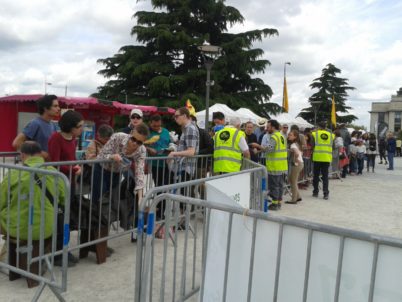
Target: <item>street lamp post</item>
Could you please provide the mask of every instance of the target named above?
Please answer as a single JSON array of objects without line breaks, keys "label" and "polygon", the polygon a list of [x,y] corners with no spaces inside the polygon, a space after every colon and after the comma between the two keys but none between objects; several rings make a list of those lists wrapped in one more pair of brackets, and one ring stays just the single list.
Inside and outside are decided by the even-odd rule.
[{"label": "street lamp post", "polygon": [[209,104],[210,92],[210,88],[213,84],[210,79],[210,75],[212,67],[214,63],[214,62],[220,54],[221,50],[221,47],[212,45],[209,45],[206,41],[202,46],[198,46],[198,48],[201,52],[204,60],[204,64],[206,68],[207,73],[206,86],[206,98],[205,103],[206,107],[205,116],[205,124],[204,129],[208,130],[209,114]]},{"label": "street lamp post", "polygon": [[311,103],[314,113],[314,125],[316,128],[317,122],[316,122],[318,110],[321,104],[321,101],[312,101],[309,103]]}]

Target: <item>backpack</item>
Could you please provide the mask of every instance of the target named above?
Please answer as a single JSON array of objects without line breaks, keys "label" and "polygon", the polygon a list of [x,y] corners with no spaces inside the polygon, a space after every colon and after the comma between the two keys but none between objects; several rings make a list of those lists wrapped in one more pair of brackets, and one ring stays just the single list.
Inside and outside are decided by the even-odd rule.
[{"label": "backpack", "polygon": [[212,154],[214,150],[214,143],[212,138],[209,134],[205,129],[201,129],[197,127],[199,131],[199,155],[210,154]]}]

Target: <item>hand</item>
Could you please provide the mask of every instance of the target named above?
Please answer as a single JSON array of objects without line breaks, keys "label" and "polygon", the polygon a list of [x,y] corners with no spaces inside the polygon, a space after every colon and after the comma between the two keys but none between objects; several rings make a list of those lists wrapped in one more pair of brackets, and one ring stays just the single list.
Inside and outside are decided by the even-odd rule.
[{"label": "hand", "polygon": [[81,168],[79,165],[76,165],[73,167],[75,171],[75,175],[81,175],[81,171],[82,173]]},{"label": "hand", "polygon": [[170,152],[168,155],[168,157],[175,157],[176,153],[177,152]]},{"label": "hand", "polygon": [[253,148],[259,148],[259,144],[252,142],[254,143],[250,143],[250,146]]},{"label": "hand", "polygon": [[110,158],[116,162],[119,163],[122,161],[122,157],[118,154],[113,154]]},{"label": "hand", "polygon": [[150,155],[153,156],[157,154],[157,150],[155,149],[150,147],[146,147],[147,150]]}]

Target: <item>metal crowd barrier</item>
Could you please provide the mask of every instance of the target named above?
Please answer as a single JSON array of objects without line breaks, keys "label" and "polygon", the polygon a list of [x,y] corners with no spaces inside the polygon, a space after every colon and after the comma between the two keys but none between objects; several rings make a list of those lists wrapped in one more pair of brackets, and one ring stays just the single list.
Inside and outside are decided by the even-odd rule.
[{"label": "metal crowd barrier", "polygon": [[[0,164],[17,164],[20,160],[20,156],[19,152],[0,152]],[[4,176],[6,171],[5,168],[1,168],[3,169],[0,169],[0,181],[2,180]]]},{"label": "metal crowd barrier", "polygon": [[[65,301],[60,293],[66,290],[67,280],[67,255],[69,240],[69,224],[70,186],[67,177],[53,169],[41,169],[0,163],[0,167],[5,173],[0,188],[0,234],[5,242],[3,247],[6,251],[8,257],[0,262],[0,268],[8,271],[10,282],[24,276],[27,280],[28,287],[39,286],[32,301],[37,301],[46,285],[50,288],[59,301]],[[56,260],[61,267],[59,271],[54,269]],[[48,194],[53,195],[50,199]]]},{"label": "metal crowd barrier", "polygon": [[[196,264],[199,260],[199,256],[196,251],[199,244],[198,240],[199,236],[199,225],[205,218],[205,213],[204,209],[192,206],[187,203],[175,203],[173,206],[170,200],[165,200],[162,193],[173,193],[187,188],[194,187],[204,184],[208,181],[228,179],[230,176],[245,174],[251,174],[251,181],[260,178],[258,183],[262,186],[259,191],[252,189],[253,194],[250,199],[250,207],[254,206],[260,211],[267,206],[263,200],[265,196],[264,187],[266,172],[265,167],[258,165],[246,159],[243,165],[245,169],[239,172],[213,176],[207,178],[188,181],[154,188],[147,193],[140,205],[138,225],[137,260],[137,267],[142,267],[143,260],[142,257],[144,245],[142,240],[145,230],[148,235],[158,233],[154,228],[156,215],[155,210],[160,202],[165,202],[166,206],[165,217],[163,223],[167,234],[164,238],[164,247],[166,250],[169,240],[172,241],[174,248],[171,261],[174,263],[173,272],[174,276],[173,283],[176,284],[176,278],[181,278],[181,298],[190,294],[186,290],[186,286],[185,276],[187,272],[181,272],[181,277],[176,274],[179,254],[178,245],[178,240],[184,240],[186,244],[183,251],[184,256],[187,252],[192,254],[191,270],[188,274],[192,276],[192,284],[195,282],[194,278],[197,268]],[[176,289],[176,285],[174,285],[172,301],[176,301],[175,295]],[[187,244],[190,239],[190,233],[193,240],[191,249]],[[139,295],[139,283],[136,282],[136,295]],[[137,270],[136,281],[141,277],[140,270]],[[190,195],[176,195],[183,196],[183,200],[190,199]],[[178,234],[178,229],[185,230],[184,233]],[[196,290],[193,285],[191,287],[191,292]],[[250,183],[250,188],[256,184]],[[157,204],[152,202],[157,199]],[[174,219],[174,224],[170,221]],[[164,262],[166,260],[164,255]]]},{"label": "metal crowd barrier", "polygon": [[[163,194],[158,196],[149,203],[144,202],[141,207],[142,212],[147,204],[149,208],[147,224],[140,224],[139,232],[144,233],[137,245],[135,301],[194,301],[198,293],[198,301],[310,301],[314,302],[329,301],[402,301],[402,291],[398,281],[402,274],[399,267],[402,250],[402,240],[381,236],[284,217],[272,216],[261,211],[247,210],[238,206],[225,204],[220,200],[208,201],[171,194]],[[155,225],[153,220],[157,206],[162,200],[166,200],[168,208],[166,219],[167,227],[175,229],[181,220],[174,210],[184,203],[186,209],[184,217],[185,228],[180,234],[176,230],[174,244],[170,244],[168,239],[156,240],[153,230]],[[198,208],[197,216],[191,217],[188,211],[193,207]]]},{"label": "metal crowd barrier", "polygon": [[[108,160],[81,160],[66,162],[48,162],[43,166],[52,166],[64,171],[73,184],[71,189],[72,195],[70,206],[70,224],[76,240],[69,247],[69,251],[79,250],[80,259],[86,257],[90,251],[95,251],[98,264],[106,262],[106,255],[107,241],[128,234],[132,234],[132,241],[136,240],[136,232],[139,198],[133,194],[134,182],[131,168],[127,166],[114,174],[102,168],[102,165],[113,162]],[[146,163],[144,194],[152,198],[162,193],[166,192],[199,198],[205,198],[204,180],[212,176],[211,171],[212,159],[211,155],[199,155],[192,157],[175,158],[165,157],[149,157],[145,159]],[[264,203],[265,167],[245,160],[242,170],[250,171],[252,188],[251,208],[262,209]],[[161,236],[169,235],[164,223],[164,217],[167,205],[163,202],[158,209],[156,220],[158,224],[157,233]],[[73,168],[78,165],[81,169],[81,176],[74,177]],[[113,181],[105,182],[105,178],[115,179],[115,184]],[[169,185],[179,185],[172,190]],[[95,193],[100,191],[106,191],[100,195]],[[195,215],[195,211],[190,214]]]}]

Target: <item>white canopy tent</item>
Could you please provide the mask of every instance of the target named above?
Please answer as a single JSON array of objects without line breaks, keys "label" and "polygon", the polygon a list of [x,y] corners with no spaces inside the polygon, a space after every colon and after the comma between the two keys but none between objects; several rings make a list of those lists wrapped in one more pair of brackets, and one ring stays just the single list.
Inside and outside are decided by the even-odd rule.
[{"label": "white canopy tent", "polygon": [[276,116],[272,116],[272,120],[273,119],[277,120],[280,124],[287,124],[290,128],[292,125],[296,125],[301,129],[312,127],[313,127],[313,125],[307,122],[307,121],[300,117],[295,118],[288,113],[281,113]]},{"label": "white canopy tent", "polygon": [[300,128],[312,128],[314,125],[311,124],[301,117],[296,117],[295,120],[297,122],[296,125]]},{"label": "white canopy tent", "polygon": [[[225,116],[226,121],[233,117],[238,117],[240,118],[242,122],[248,121],[249,119],[248,117],[233,110],[228,107],[227,105],[218,103],[216,104],[215,104],[209,108],[209,121],[212,121],[212,116],[214,112],[222,112]],[[196,113],[197,121],[198,126],[201,128],[205,128],[205,116],[206,112],[207,111],[203,110],[201,111]]]},{"label": "white canopy tent", "polygon": [[247,108],[241,108],[235,111],[237,112],[237,113],[245,117],[247,119],[243,119],[241,118],[243,123],[250,121],[255,124],[256,124],[259,119],[261,119],[261,117],[256,114],[249,109]]}]

